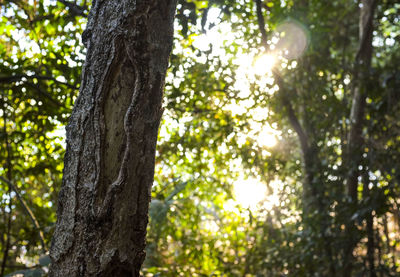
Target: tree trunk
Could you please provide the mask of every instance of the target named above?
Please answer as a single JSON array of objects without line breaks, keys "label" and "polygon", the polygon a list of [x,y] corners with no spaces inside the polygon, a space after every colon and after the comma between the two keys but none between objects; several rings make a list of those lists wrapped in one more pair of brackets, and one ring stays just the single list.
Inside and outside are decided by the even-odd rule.
[{"label": "tree trunk", "polygon": [[[373,47],[372,48],[373,30],[373,23],[374,15],[377,3],[377,0],[362,0],[359,21],[359,44],[358,51],[356,55],[352,92],[352,104],[350,118],[350,128],[347,141],[348,145],[347,152],[346,163],[349,173],[346,179],[347,191],[353,205],[357,205],[358,195],[358,179],[360,175],[359,165],[361,165],[362,159],[364,141],[363,140],[362,132],[364,121],[364,110],[367,93],[367,85],[371,63]],[[358,232],[353,223],[349,221],[346,225],[348,240],[345,249],[344,257],[345,263],[343,276],[348,277],[352,276],[353,262],[354,262],[353,251],[358,242],[354,234]]]},{"label": "tree trunk", "polygon": [[372,55],[373,21],[377,0],[362,0],[361,12],[359,22],[359,37],[360,41],[355,63],[355,69],[353,78],[352,97],[352,104],[350,118],[350,128],[348,136],[348,141],[347,158],[350,171],[346,181],[347,182],[348,194],[354,202],[357,200],[357,192],[358,178],[360,174],[358,167],[360,165],[363,148],[363,140],[362,133],[364,114],[364,109],[366,97],[367,81],[368,81]]},{"label": "tree trunk", "polygon": [[[8,203],[8,213],[4,208],[4,222],[6,226],[5,229],[2,240],[2,248],[3,252],[1,265],[0,270],[0,276],[4,276],[5,271],[6,271],[9,254],[12,246],[11,243],[12,221],[13,213],[13,205],[12,188],[10,184],[8,184],[8,189],[7,193],[9,198]],[[13,173],[12,172],[12,151],[10,143],[7,127],[8,118],[7,116],[6,103],[2,103],[4,104],[3,113],[3,117],[4,125],[3,127],[5,143],[6,153],[6,168],[7,176],[8,180],[12,180]]]},{"label": "tree trunk", "polygon": [[[316,164],[321,164],[318,158],[318,149],[310,137],[310,130],[314,128],[306,123],[302,124],[300,119],[294,110],[290,95],[296,94],[289,91],[288,86],[283,78],[277,69],[273,69],[272,73],[275,81],[279,87],[278,96],[285,110],[288,121],[296,133],[299,139],[302,157],[303,187],[303,222],[308,229],[312,225],[320,229],[318,231],[314,230],[309,233],[314,233],[318,232],[321,236],[323,246],[319,249],[324,249],[323,255],[326,255],[329,262],[327,269],[329,276],[336,276],[335,262],[332,252],[331,242],[326,236],[325,231],[328,227],[329,215],[323,216],[328,210],[324,205],[324,186],[322,182],[318,180],[316,171],[317,167]],[[261,34],[261,38],[265,49],[269,49],[267,33],[265,29],[265,23],[262,10],[262,0],[256,0],[256,10],[258,26]],[[310,276],[314,275],[314,268],[308,265],[307,274]],[[303,1],[301,4],[302,7],[307,9],[308,3]],[[312,217],[315,211],[318,211],[319,218]],[[307,119],[303,111],[303,119]],[[323,253],[318,253],[320,257]]]},{"label": "tree trunk", "polygon": [[52,262],[49,276],[139,276],[140,269],[145,257],[145,241],[151,186],[153,182],[155,149],[158,131],[162,110],[161,105],[165,75],[172,46],[173,28],[173,20],[177,0],[132,1],[128,0],[94,0],[89,16],[87,28],[83,34],[82,39],[87,48],[87,56],[82,75],[80,94],[75,104],[67,130],[67,149],[65,157],[64,177],[59,197],[58,218],[50,253]]}]

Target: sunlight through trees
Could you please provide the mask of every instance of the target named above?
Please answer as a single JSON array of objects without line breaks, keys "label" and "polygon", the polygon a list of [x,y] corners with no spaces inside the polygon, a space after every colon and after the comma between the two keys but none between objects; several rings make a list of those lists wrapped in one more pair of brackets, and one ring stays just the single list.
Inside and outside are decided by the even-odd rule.
[{"label": "sunlight through trees", "polygon": [[[163,98],[145,97],[145,101],[162,101],[163,113],[158,135],[147,230],[146,255],[140,274],[144,276],[398,276],[400,272],[400,164],[400,103],[399,99],[400,77],[400,4],[392,0],[329,1],[255,0],[178,0],[174,23],[173,46],[166,75]],[[108,80],[115,80],[112,85],[102,87],[107,98],[94,100],[95,92],[84,99],[94,107],[77,108],[79,113],[96,111],[105,115],[122,113],[130,101],[114,102],[132,92],[137,86],[129,81],[132,77],[147,74],[144,65],[167,48],[156,42],[148,52],[143,39],[122,31],[125,25],[116,19],[106,26],[122,26],[101,35],[115,37],[100,46],[87,21],[91,8],[112,1],[60,0],[0,1],[0,276],[49,276],[49,251],[56,226],[56,212],[62,180],[66,147],[70,144],[70,154],[77,152],[80,138],[88,145],[108,145],[82,134],[96,130],[110,139],[113,133],[110,127],[126,121],[105,121],[104,126],[95,120],[75,120],[80,127],[67,141],[65,128],[71,117],[73,106],[79,104],[78,91],[89,85],[98,86],[101,82],[87,81],[88,68],[98,76],[103,76],[104,70],[84,60],[91,57],[89,47],[110,58]],[[116,245],[123,248],[144,239],[147,221],[147,210],[142,208],[140,217],[122,200],[135,194],[134,188],[153,178],[143,170],[129,171],[141,176],[126,183],[133,190],[106,198],[108,181],[93,183],[90,176],[113,180],[113,168],[122,161],[116,158],[99,163],[98,157],[113,157],[122,151],[113,148],[117,142],[127,143],[116,139],[91,159],[87,158],[96,152],[88,150],[76,173],[83,185],[70,186],[71,191],[60,196],[81,195],[78,207],[87,207],[89,212],[71,215],[65,227],[76,247],[129,229],[142,234]],[[90,258],[117,263],[117,246],[108,242],[102,250],[94,251]],[[111,203],[101,217],[90,217],[90,205],[107,202]],[[77,241],[76,231],[95,226],[91,239]],[[162,1],[155,1],[156,5],[141,12],[162,14],[167,10]],[[150,149],[139,147],[131,164],[147,161],[142,154]],[[92,186],[98,190],[93,203],[85,200]],[[69,246],[69,240],[55,242],[59,249]],[[144,129],[137,124],[131,128],[133,135]],[[157,40],[166,37],[153,33],[146,38]],[[149,142],[151,137],[135,140],[135,145]],[[121,18],[137,11],[127,7]],[[116,208],[126,211],[112,220]],[[118,271],[123,274],[128,266],[119,264]],[[145,207],[144,195],[147,189],[137,199]],[[106,19],[113,19],[110,10],[105,9]],[[116,6],[133,1],[115,1]],[[151,117],[150,107],[142,112]],[[100,267],[93,262],[90,271]],[[117,83],[114,76],[123,76]]]}]

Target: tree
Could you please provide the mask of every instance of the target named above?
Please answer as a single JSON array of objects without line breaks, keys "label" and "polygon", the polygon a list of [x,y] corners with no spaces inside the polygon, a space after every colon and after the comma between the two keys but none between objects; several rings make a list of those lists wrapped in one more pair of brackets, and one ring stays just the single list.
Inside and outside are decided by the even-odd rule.
[{"label": "tree", "polygon": [[[362,132],[364,125],[366,99],[368,94],[368,80],[370,76],[373,47],[372,43],[373,37],[375,12],[378,1],[372,0],[362,0],[361,4],[359,24],[359,46],[355,58],[355,67],[353,75],[352,98],[351,112],[349,117],[350,124],[347,141],[346,164],[349,171],[346,180],[347,192],[349,197],[353,203],[357,203],[358,199],[358,178],[363,174],[359,168],[362,163],[363,148],[365,148]],[[345,259],[345,267],[344,276],[352,276],[353,258],[353,250],[357,243],[357,239],[354,238],[354,224],[350,222],[347,226],[349,240],[346,246]],[[376,276],[373,251],[370,246],[374,244],[374,237],[372,227],[372,210],[366,216],[367,225],[368,241],[367,247],[370,272],[371,276]],[[369,192],[368,184],[364,184],[363,189],[363,196],[368,198]],[[368,177],[364,182],[368,182]]]},{"label": "tree", "polygon": [[173,21],[177,1],[116,1],[93,1],[86,29],[82,36],[87,49],[87,56],[83,71],[80,93],[74,107],[67,129],[67,146],[62,187],[60,192],[57,223],[51,247],[51,276],[139,276],[139,271],[145,257],[144,248],[151,187],[153,182],[155,149],[159,125],[162,113],[161,105],[165,74],[172,45]]},{"label": "tree", "polygon": [[[144,276],[259,276],[399,276],[400,171],[399,76],[400,4],[393,0],[368,1],[264,0],[178,0],[174,44],[166,79],[164,114],[157,145],[145,260],[142,272]],[[60,137],[79,87],[81,66],[86,52],[80,41],[91,0],[30,1],[1,1],[0,42],[0,177],[0,225],[0,247],[1,275],[22,273],[28,276],[46,271],[45,250],[55,226],[55,201],[60,184],[64,146]],[[266,189],[265,203],[256,199],[265,192],[259,191],[247,194],[252,205],[243,204],[238,198],[250,192],[253,180]],[[259,68],[265,50],[276,57],[272,73]],[[298,55],[286,55],[302,40],[308,46]],[[360,41],[360,29],[373,36]],[[241,185],[244,190],[235,190],[243,178],[248,180]],[[271,145],[268,132],[276,137]],[[360,17],[368,24],[360,24]],[[35,217],[29,218],[29,209]]]},{"label": "tree", "polygon": [[[276,69],[274,71],[274,78],[279,86],[279,97],[286,111],[288,120],[291,126],[295,131],[298,137],[302,153],[303,173],[304,178],[303,185],[304,196],[303,203],[303,216],[308,217],[311,213],[315,211],[322,216],[319,229],[324,245],[329,265],[329,276],[334,276],[336,271],[332,254],[332,247],[326,237],[324,231],[330,225],[325,221],[328,217],[325,213],[329,210],[324,206],[325,197],[323,181],[318,176],[318,171],[322,166],[317,154],[322,151],[315,141],[317,137],[312,132],[313,128],[303,112],[299,115],[303,117],[300,121],[294,109],[290,94],[294,95],[296,89],[302,96],[306,93],[300,88],[294,88],[287,84]],[[376,1],[365,0],[361,1],[359,31],[360,40],[355,59],[356,68],[352,71],[354,75],[353,79],[350,124],[347,142],[346,165],[349,170],[348,176],[345,177],[348,194],[351,200],[355,203],[357,200],[358,177],[361,175],[358,169],[362,159],[362,151],[363,145],[362,138],[362,134],[365,100],[367,96],[366,82],[371,65],[374,11],[377,5]],[[350,257],[357,242],[353,239],[354,225],[349,221],[347,225],[349,242],[346,245],[345,259],[344,260],[345,265],[343,275],[347,276],[351,276],[351,267],[353,262]],[[269,49],[262,10],[261,1],[257,0],[257,13],[259,26],[265,48]],[[307,3],[299,1],[300,8],[308,8]],[[306,227],[307,223],[305,219]]]}]

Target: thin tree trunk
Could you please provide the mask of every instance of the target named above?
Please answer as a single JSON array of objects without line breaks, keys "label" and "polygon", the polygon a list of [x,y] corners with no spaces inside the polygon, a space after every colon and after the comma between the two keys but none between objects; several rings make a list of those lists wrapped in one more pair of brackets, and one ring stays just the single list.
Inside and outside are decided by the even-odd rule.
[{"label": "thin tree trunk", "polygon": [[355,69],[353,78],[352,95],[352,104],[350,118],[350,128],[348,136],[348,141],[347,158],[350,171],[347,180],[348,193],[354,202],[357,200],[357,192],[358,178],[360,174],[358,167],[361,163],[363,140],[362,133],[364,114],[365,101],[367,96],[366,92],[372,56],[373,20],[377,0],[362,0],[359,28],[359,35],[360,41],[355,63]]},{"label": "thin tree trunk", "polygon": [[[374,223],[374,219],[373,210],[367,212],[366,218],[366,222],[367,242],[367,256],[369,271],[369,276],[372,277],[376,277],[375,260],[375,244]],[[369,176],[367,170],[364,170],[363,175],[363,198],[365,199],[370,196],[369,181],[370,183]]]},{"label": "thin tree trunk", "polygon": [[[365,103],[367,94],[366,92],[372,55],[373,21],[375,9],[377,4],[377,0],[361,0],[361,6],[359,24],[359,44],[358,51],[356,55],[354,75],[352,82],[352,104],[350,116],[350,128],[347,141],[348,144],[347,151],[346,163],[349,173],[346,179],[346,183],[348,194],[354,205],[357,205],[357,198],[358,179],[360,175],[359,165],[361,164],[363,149],[363,138],[362,134]],[[348,241],[346,246],[344,259],[345,263],[343,276],[348,277],[352,276],[353,260],[353,250],[357,244],[357,240],[354,236],[355,230],[355,225],[349,222],[346,226]]]},{"label": "thin tree trunk", "polygon": [[391,240],[389,235],[389,231],[388,224],[387,214],[384,214],[382,218],[383,220],[383,225],[385,238],[386,242],[387,254],[389,256],[391,256],[392,264],[392,268],[396,269],[397,268],[396,263],[396,251],[395,246],[391,246]]},{"label": "thin tree trunk", "polygon": [[153,182],[155,150],[158,129],[162,112],[161,106],[165,74],[172,45],[173,21],[177,0],[143,1],[116,0],[104,1],[93,1],[88,20],[88,26],[82,36],[87,49],[87,56],[82,75],[82,86],[67,128],[67,146],[63,182],[59,197],[58,218],[50,252],[52,260],[50,276],[139,276],[140,269],[145,257],[145,241],[151,186]]},{"label": "thin tree trunk", "polygon": [[[303,213],[304,219],[308,220],[313,211],[317,211],[321,215],[325,214],[327,210],[323,202],[323,198],[325,195],[323,185],[316,179],[316,164],[320,164],[318,157],[318,150],[310,138],[309,132],[312,128],[301,123],[293,107],[291,99],[289,95],[294,95],[288,90],[288,86],[276,68],[271,71],[274,78],[279,87],[278,96],[284,108],[290,124],[296,133],[299,139],[302,156],[303,174]],[[327,219],[328,215],[320,217],[318,224],[313,224],[319,227],[319,232],[323,238],[322,242],[325,253],[329,260],[328,271],[330,276],[336,276],[335,262],[332,251],[331,241],[326,238],[325,231],[328,227]],[[262,4],[261,0],[255,0],[256,4],[257,23],[261,34],[262,43],[267,52],[269,47],[267,42],[268,38],[265,28],[265,23],[262,10]],[[314,269],[308,266],[308,273],[310,276],[314,274]],[[300,4],[304,7],[308,5],[306,1]]]},{"label": "thin tree trunk", "polygon": [[[12,209],[13,205],[12,198],[12,187],[8,183],[8,197],[9,195],[8,212],[6,217],[6,225],[5,242],[3,254],[3,258],[0,271],[0,276],[4,276],[5,271],[6,269],[9,252],[11,248],[11,238],[12,216]],[[12,178],[12,162],[11,164],[12,156],[12,152],[8,135],[7,124],[8,117],[7,119],[6,103],[4,103],[4,109],[3,116],[4,124],[3,128],[5,139],[7,157],[6,161],[7,177],[10,181]]]}]

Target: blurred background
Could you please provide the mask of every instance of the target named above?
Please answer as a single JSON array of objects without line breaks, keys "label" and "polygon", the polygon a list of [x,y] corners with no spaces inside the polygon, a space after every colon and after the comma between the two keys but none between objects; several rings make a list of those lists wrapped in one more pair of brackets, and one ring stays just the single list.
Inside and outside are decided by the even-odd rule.
[{"label": "blurred background", "polygon": [[[175,23],[174,47],[166,80],[164,102],[165,111],[159,133],[147,244],[147,257],[142,271],[144,276],[342,276],[350,270],[349,276],[400,276],[400,103],[400,3],[395,0],[382,0],[375,4],[371,20],[373,29],[365,29],[359,21],[368,1],[346,0],[319,1],[315,0],[238,0],[179,0]],[[0,276],[46,276],[49,264],[48,251],[56,219],[57,194],[61,184],[65,143],[65,127],[80,85],[80,76],[85,57],[85,48],[81,40],[91,2],[84,0],[0,0]],[[362,106],[358,122],[351,111]],[[362,32],[371,32],[372,39],[363,40]],[[353,97],[361,90],[361,98]]]}]

